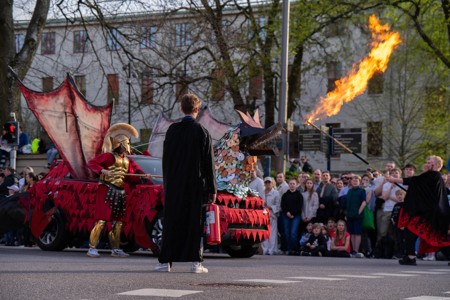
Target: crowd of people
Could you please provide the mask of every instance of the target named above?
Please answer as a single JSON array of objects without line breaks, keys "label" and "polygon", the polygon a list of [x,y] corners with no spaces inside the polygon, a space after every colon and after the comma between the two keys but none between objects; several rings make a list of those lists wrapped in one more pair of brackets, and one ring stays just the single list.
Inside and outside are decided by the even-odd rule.
[{"label": "crowd of people", "polygon": [[[398,258],[401,264],[407,250],[407,229],[398,226],[400,216],[408,186],[400,183],[414,177],[418,173],[424,173],[430,169],[426,164],[421,172],[417,172],[416,167],[410,163],[399,169],[392,160],[387,163],[383,173],[369,169],[363,174],[356,174],[352,172],[344,172],[336,176],[328,171],[317,169],[312,172],[305,172],[298,161],[292,161],[290,172],[297,171],[298,177],[286,179],[285,174],[280,172],[276,176],[276,180],[272,177],[264,177],[264,190],[257,189],[259,179],[255,175],[250,187],[258,191],[260,196],[264,199],[270,211],[272,232],[270,238],[262,244],[261,253],[269,255],[280,254],[310,256],[333,256],[363,258]],[[436,260],[436,251],[429,251],[429,247],[419,247],[420,237],[415,244],[415,254],[419,254],[425,260]],[[439,173],[446,190],[446,201],[450,201],[450,180],[445,173]],[[450,258],[450,247],[442,247],[440,250],[444,260]],[[442,165],[442,159],[433,156],[432,161],[436,158],[436,163]],[[302,157],[303,164],[307,162],[306,157]],[[446,234],[450,236],[450,227]]]},{"label": "crowd of people", "polygon": [[[20,174],[16,174],[16,170],[11,167],[0,167],[0,202],[1,202],[15,196],[19,193],[27,192],[35,183],[45,177],[46,173],[42,172],[37,174],[34,172],[33,168],[28,166],[23,168]],[[23,228],[5,233],[0,239],[0,244],[3,244],[7,246],[21,246],[30,247],[34,244],[29,227],[25,225]]]}]

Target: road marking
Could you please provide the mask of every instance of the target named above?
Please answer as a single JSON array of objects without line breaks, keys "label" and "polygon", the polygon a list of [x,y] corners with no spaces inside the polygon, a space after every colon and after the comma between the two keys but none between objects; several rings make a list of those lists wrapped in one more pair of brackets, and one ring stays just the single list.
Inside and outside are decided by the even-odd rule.
[{"label": "road marking", "polygon": [[448,269],[430,269],[430,271],[446,272],[450,272],[450,268],[446,268]]},{"label": "road marking", "polygon": [[416,274],[406,274],[390,273],[371,273],[371,275],[380,276],[385,276],[402,277],[408,277],[419,276]]},{"label": "road marking", "polygon": [[409,271],[400,271],[403,273],[419,274],[438,275],[442,275],[446,273],[440,272],[433,271],[435,272],[429,271],[416,271],[413,270]]},{"label": "road marking", "polygon": [[253,282],[268,283],[279,284],[294,283],[298,283],[302,281],[295,281],[283,280],[279,280],[261,279],[244,279],[242,280],[236,280],[234,281],[245,282]]},{"label": "road marking", "polygon": [[432,296],[416,296],[418,297],[403,298],[406,300],[450,300],[450,298],[448,297]]},{"label": "road marking", "polygon": [[296,279],[313,280],[331,281],[343,281],[348,279],[343,278],[339,278],[321,277],[305,277],[301,276],[303,277],[286,277],[289,278]]},{"label": "road marking", "polygon": [[339,274],[337,275],[333,275],[331,276],[339,277],[356,278],[373,279],[379,278],[383,278],[382,276],[378,276],[364,275],[355,275],[343,274]]},{"label": "road marking", "polygon": [[199,293],[203,292],[204,291],[186,290],[185,290],[163,289],[138,289],[140,290],[136,290],[120,293],[117,295],[139,296],[148,296],[167,297],[181,297],[187,295]]}]

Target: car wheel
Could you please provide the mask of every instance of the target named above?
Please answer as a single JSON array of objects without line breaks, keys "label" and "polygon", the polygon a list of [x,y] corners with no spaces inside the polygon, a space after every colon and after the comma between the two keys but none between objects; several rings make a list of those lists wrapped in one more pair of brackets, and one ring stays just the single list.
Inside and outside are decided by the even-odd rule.
[{"label": "car wheel", "polygon": [[228,245],[223,247],[224,251],[229,255],[232,257],[237,258],[248,258],[256,254],[258,250],[259,246],[259,244],[254,244],[256,245]]},{"label": "car wheel", "polygon": [[60,251],[67,247],[68,241],[68,234],[65,225],[64,219],[62,215],[58,210],[51,216],[52,220],[50,222],[36,241],[36,242],[41,249],[47,251]]},{"label": "car wheel", "polygon": [[157,213],[157,214],[153,220],[151,227],[150,237],[152,242],[155,246],[154,250],[152,247],[152,251],[155,255],[159,255],[162,245],[163,224],[163,212],[161,211]]}]

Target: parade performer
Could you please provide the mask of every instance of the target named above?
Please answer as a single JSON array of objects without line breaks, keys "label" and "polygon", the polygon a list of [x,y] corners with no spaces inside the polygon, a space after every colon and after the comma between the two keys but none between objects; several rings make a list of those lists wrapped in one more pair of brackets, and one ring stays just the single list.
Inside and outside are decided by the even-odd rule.
[{"label": "parade performer", "polygon": [[430,156],[427,161],[424,167],[424,172],[420,175],[402,179],[390,177],[386,178],[389,182],[407,185],[408,189],[398,223],[399,228],[405,227],[406,255],[398,262],[403,265],[416,265],[415,248],[415,242],[418,236],[430,251],[435,251],[442,247],[449,246],[450,244],[448,233],[450,218],[450,212],[446,189],[440,171],[443,165],[443,160],[438,156]]},{"label": "parade performer", "polygon": [[[109,233],[109,237],[111,248],[111,256],[116,257],[127,257],[130,256],[120,248],[120,238],[122,226],[121,220],[125,213],[126,201],[124,186],[125,181],[131,183],[140,183],[142,177],[137,177],[126,176],[126,174],[145,174],[142,170],[133,160],[129,159],[126,155],[131,153],[130,146],[130,140],[131,136],[138,137],[138,133],[134,127],[125,123],[119,123],[110,127],[105,136],[102,149],[102,153],[90,160],[87,165],[94,173],[100,175],[95,211],[95,217],[97,221],[90,234],[89,247],[87,255],[91,257],[98,257],[100,256],[96,248],[98,244],[106,222],[112,221],[112,227]],[[149,180],[151,175],[147,174],[143,177]]]},{"label": "parade performer", "polygon": [[155,267],[155,271],[170,272],[172,262],[192,262],[191,273],[208,273],[207,269],[201,263],[203,259],[203,248],[202,241],[203,225],[202,206],[210,202],[214,202],[216,197],[216,184],[214,166],[214,160],[211,137],[208,131],[196,121],[201,103],[199,99],[193,94],[185,94],[181,100],[181,108],[185,116],[182,121],[173,124],[167,129],[163,150],[164,203],[164,214],[162,244],[161,252],[159,256],[159,262]]}]

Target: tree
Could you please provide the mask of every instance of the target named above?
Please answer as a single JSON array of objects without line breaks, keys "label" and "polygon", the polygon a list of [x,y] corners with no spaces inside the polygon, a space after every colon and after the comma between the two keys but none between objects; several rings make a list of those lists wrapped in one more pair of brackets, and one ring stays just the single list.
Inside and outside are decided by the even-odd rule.
[{"label": "tree", "polygon": [[16,54],[14,29],[13,10],[14,1],[1,1],[0,6],[0,36],[2,36],[2,43],[0,43],[0,107],[3,107],[0,111],[0,119],[1,123],[7,120],[10,112],[16,112],[20,119],[21,111],[19,101],[19,95],[18,90],[13,79],[9,73],[8,65],[15,69],[21,79],[27,74],[36,52],[41,38],[41,34],[46,23],[50,2],[50,0],[41,0],[37,1],[24,39],[23,45]]}]

